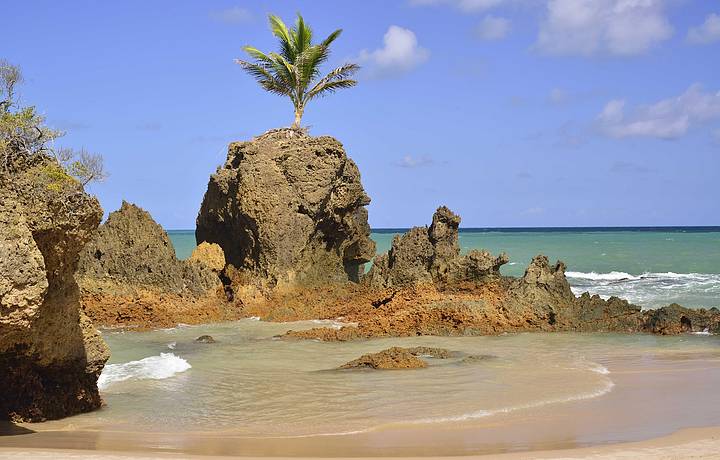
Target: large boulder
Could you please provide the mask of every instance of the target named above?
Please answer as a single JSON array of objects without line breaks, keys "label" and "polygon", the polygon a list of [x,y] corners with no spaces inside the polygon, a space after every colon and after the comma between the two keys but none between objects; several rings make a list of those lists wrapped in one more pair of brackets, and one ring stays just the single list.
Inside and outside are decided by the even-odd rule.
[{"label": "large boulder", "polygon": [[16,164],[12,172],[0,171],[0,388],[0,419],[19,421],[39,421],[59,418],[95,409],[101,405],[97,379],[109,355],[105,344],[87,317],[80,311],[79,292],[74,276],[80,251],[100,223],[102,211],[97,200],[83,192],[79,183],[66,174],[54,159],[36,154]]},{"label": "large boulder", "polygon": [[295,131],[274,130],[247,142],[236,142],[229,145],[226,163],[212,175],[197,218],[196,239],[198,243],[207,242],[220,244],[228,263],[267,282],[272,287],[278,284],[297,285],[317,284],[335,281],[359,280],[364,264],[374,256],[376,246],[370,237],[366,206],[371,202],[362,186],[358,167],[346,154],[341,143],[329,136],[313,137]]},{"label": "large boulder", "polygon": [[364,281],[371,286],[379,288],[401,287],[415,284],[430,283],[444,284],[471,281],[476,282],[488,277],[497,277],[501,266],[509,261],[505,252],[496,257],[486,251],[472,250],[464,255],[460,254],[458,230],[461,218],[443,205],[437,209],[433,216],[431,225],[427,227],[414,227],[404,234],[394,236],[391,248],[387,253],[377,256],[369,273],[365,276]]}]

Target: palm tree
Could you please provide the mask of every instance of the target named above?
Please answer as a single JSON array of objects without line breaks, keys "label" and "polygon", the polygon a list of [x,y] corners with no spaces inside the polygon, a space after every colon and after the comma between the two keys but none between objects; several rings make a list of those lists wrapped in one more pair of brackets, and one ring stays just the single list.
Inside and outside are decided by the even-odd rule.
[{"label": "palm tree", "polygon": [[272,32],[279,40],[280,52],[264,53],[249,45],[242,48],[255,62],[250,62],[238,59],[234,61],[241,66],[268,92],[289,97],[294,105],[295,117],[291,128],[298,129],[307,103],[314,98],[334,92],[338,89],[352,87],[358,83],[350,78],[359,68],[358,64],[348,63],[336,68],[320,79],[320,65],[328,59],[330,53],[329,46],[341,33],[341,28],[335,31],[319,44],[312,44],[312,31],[299,13],[295,25],[290,30],[278,16],[270,15],[269,21]]}]

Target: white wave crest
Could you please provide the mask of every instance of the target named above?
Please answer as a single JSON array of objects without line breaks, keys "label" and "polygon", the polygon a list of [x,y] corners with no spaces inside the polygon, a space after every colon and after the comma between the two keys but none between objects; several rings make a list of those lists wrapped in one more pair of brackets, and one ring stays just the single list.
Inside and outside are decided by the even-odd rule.
[{"label": "white wave crest", "polygon": [[185,371],[191,368],[191,365],[185,360],[171,353],[162,353],[158,356],[152,356],[135,361],[106,365],[101,374],[98,380],[98,387],[102,390],[115,383],[132,379],[134,380],[153,379],[158,380],[168,378]]},{"label": "white wave crest", "polygon": [[642,278],[623,272],[613,271],[608,273],[586,272],[567,271],[565,275],[569,278],[585,279],[589,280],[602,281],[636,280]]}]

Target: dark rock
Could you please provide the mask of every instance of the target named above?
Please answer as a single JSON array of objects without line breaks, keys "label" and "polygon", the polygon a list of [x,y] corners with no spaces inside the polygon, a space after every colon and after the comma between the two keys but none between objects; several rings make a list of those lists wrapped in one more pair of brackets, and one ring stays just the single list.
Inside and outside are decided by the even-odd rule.
[{"label": "dark rock", "polygon": [[194,342],[209,344],[216,343],[216,341],[212,336],[208,335],[204,335],[197,337]]},{"label": "dark rock", "polygon": [[205,241],[219,244],[223,249],[228,263],[251,273],[258,279],[272,287],[278,284],[311,284],[350,280],[358,282],[364,264],[373,258],[376,246],[370,237],[366,206],[370,201],[362,186],[358,168],[346,154],[341,143],[330,137],[310,137],[297,132],[290,136],[286,130],[274,130],[247,142],[230,143],[226,164],[211,176],[197,220],[196,237],[198,243]]}]

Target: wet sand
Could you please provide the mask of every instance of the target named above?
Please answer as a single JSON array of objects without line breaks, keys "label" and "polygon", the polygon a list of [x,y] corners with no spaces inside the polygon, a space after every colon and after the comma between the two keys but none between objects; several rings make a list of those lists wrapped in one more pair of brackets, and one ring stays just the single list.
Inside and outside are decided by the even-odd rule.
[{"label": "wet sand", "polygon": [[[670,435],[646,441],[605,445],[597,447],[556,450],[535,451],[518,453],[479,455],[461,457],[468,459],[480,459],[493,458],[503,460],[538,459],[594,459],[598,460],[611,459],[720,459],[720,427],[712,427],[681,430]],[[196,460],[208,457],[204,456],[169,453],[142,453],[132,452],[43,449],[0,448],[0,459],[30,459],[47,460],[60,458],[84,460],[112,460],[189,459]],[[459,457],[441,457],[423,456],[415,459],[436,459],[451,460]],[[268,457],[243,457],[248,460]],[[216,459],[233,458],[226,456],[217,456]],[[358,457],[334,457],[349,459]],[[373,457],[379,459],[392,457]],[[404,457],[410,459],[414,457]]]},{"label": "wet sand", "polygon": [[190,458],[196,456],[295,457],[436,457],[493,455],[511,459],[532,458],[720,458],[720,371],[715,354],[704,359],[670,360],[662,366],[637,370],[630,366],[612,373],[615,384],[611,392],[596,398],[531,408],[471,421],[417,425],[394,425],[359,434],[286,438],[251,438],[228,431],[198,432],[132,432],[115,430],[110,426],[87,429],[67,421],[10,427],[5,426],[5,432],[14,431],[14,435],[0,437],[0,458],[107,458],[111,453],[118,458]]}]

